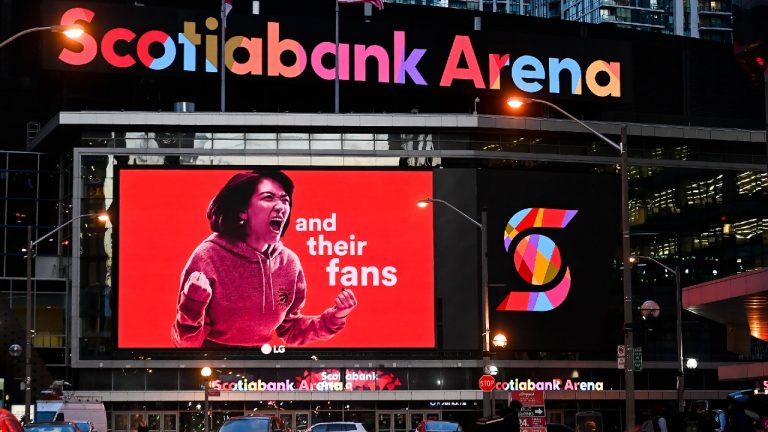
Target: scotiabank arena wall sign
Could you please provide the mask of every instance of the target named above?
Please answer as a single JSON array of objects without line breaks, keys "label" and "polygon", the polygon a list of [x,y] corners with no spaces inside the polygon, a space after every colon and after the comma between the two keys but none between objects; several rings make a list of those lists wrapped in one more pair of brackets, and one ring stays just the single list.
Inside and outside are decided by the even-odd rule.
[{"label": "scotiabank arena wall sign", "polygon": [[416,201],[432,195],[432,172],[422,171],[328,171],[312,170],[266,171],[207,169],[123,169],[118,172],[117,229],[118,348],[263,347],[266,343],[278,353],[297,348],[435,348],[433,233],[431,208],[417,209]]},{"label": "scotiabank arena wall sign", "polygon": [[[327,10],[310,2],[291,3],[295,11],[290,16],[263,1],[261,15],[253,15],[251,10],[233,9],[228,19],[224,59],[229,75],[251,78],[255,83],[272,77],[284,81],[333,81],[336,76],[335,63],[338,55],[339,81],[388,87],[404,85],[451,89],[504,91],[526,94],[627,101],[629,86],[625,81],[630,67],[630,44],[522,33],[507,25],[503,33],[478,31],[457,25],[428,26],[404,19],[409,6],[389,5],[366,21],[361,19],[362,7],[343,11],[338,51],[334,39],[334,2],[327,2]],[[62,41],[45,56],[49,66],[74,70],[127,71],[144,74],[173,73],[202,76],[219,73],[221,24],[216,10],[168,10],[100,5],[94,2],[55,3],[56,19],[60,24],[81,24],[87,32],[79,41]],[[440,22],[440,8],[429,8],[418,15],[429,21]],[[317,10],[313,16],[303,15],[300,9]],[[463,21],[469,23],[472,17],[466,13]]]}]

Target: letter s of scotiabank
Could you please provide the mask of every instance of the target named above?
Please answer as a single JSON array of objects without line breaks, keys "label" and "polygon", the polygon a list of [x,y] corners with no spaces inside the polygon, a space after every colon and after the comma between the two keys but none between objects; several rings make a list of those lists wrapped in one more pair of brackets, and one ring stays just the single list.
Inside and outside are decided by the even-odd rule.
[{"label": "letter s of scotiabank", "polygon": [[[63,62],[68,64],[77,66],[86,64],[90,62],[96,57],[98,50],[98,46],[96,40],[91,35],[85,32],[77,39],[73,40],[82,45],[83,49],[78,52],[67,48],[63,48],[58,58]],[[77,24],[77,21],[84,21],[90,23],[95,15],[93,11],[83,8],[73,8],[66,11],[62,16],[60,23],[62,25],[68,25]]]}]

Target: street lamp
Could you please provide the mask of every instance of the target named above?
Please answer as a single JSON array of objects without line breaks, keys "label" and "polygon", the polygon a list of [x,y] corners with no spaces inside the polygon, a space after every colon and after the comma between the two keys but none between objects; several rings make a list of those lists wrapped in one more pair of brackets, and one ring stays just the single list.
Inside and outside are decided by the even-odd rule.
[{"label": "street lamp", "polygon": [[84,214],[74,217],[58,226],[43,236],[33,241],[32,238],[33,227],[28,225],[27,234],[27,241],[26,258],[27,264],[26,291],[26,338],[25,361],[25,379],[24,383],[25,401],[25,423],[29,423],[31,418],[31,402],[32,396],[31,392],[32,356],[32,340],[34,331],[32,327],[33,316],[32,301],[32,260],[34,247],[41,242],[77,220],[87,217],[97,217],[99,221],[106,223],[110,218],[105,214]]},{"label": "street lamp", "polygon": [[[418,202],[417,205],[422,208],[426,207],[429,203],[440,203],[457,213],[477,227],[481,232],[481,267],[482,301],[483,325],[483,356],[482,358],[484,370],[490,363],[490,335],[489,312],[488,285],[487,252],[487,240],[486,236],[487,228],[487,213],[484,208],[481,212],[481,222],[477,221],[448,202],[440,199],[426,198]],[[483,392],[483,417],[488,417],[495,413],[495,406],[492,404],[490,392]]]},{"label": "street lamp", "polygon": [[516,110],[526,103],[540,103],[551,107],[577,123],[620,152],[621,198],[622,255],[622,274],[624,299],[623,304],[624,323],[625,323],[624,339],[628,361],[625,364],[625,408],[626,412],[625,431],[633,431],[635,427],[635,391],[634,372],[632,363],[633,355],[633,341],[632,324],[633,318],[631,276],[630,267],[627,261],[630,251],[628,199],[627,154],[627,125],[621,127],[621,141],[616,143],[553,103],[539,99],[514,97],[507,100],[507,105]]},{"label": "street lamp", "polygon": [[205,384],[204,401],[204,432],[210,432],[209,405],[209,395],[210,381],[209,377],[211,376],[212,372],[211,367],[206,366],[201,369],[201,374],[206,380]]},{"label": "street lamp", "polygon": [[36,27],[24,30],[12,36],[4,41],[0,42],[0,48],[4,47],[14,40],[24,35],[35,32],[44,31],[59,32],[72,39],[78,39],[84,32],[83,26],[78,25],[54,25],[50,26]]},{"label": "street lamp", "polygon": [[684,369],[685,361],[683,355],[682,313],[682,298],[679,265],[673,269],[666,265],[651,257],[645,256],[634,255],[629,257],[630,262],[634,263],[640,259],[648,260],[660,266],[674,275],[675,279],[676,315],[676,333],[677,355],[677,363],[678,369],[676,387],[677,392],[678,412],[683,413],[685,409],[684,390]]},{"label": "street lamp", "polygon": [[492,342],[493,346],[499,348],[503,348],[507,346],[507,339],[505,335],[500,333],[498,334],[497,334],[493,337]]}]

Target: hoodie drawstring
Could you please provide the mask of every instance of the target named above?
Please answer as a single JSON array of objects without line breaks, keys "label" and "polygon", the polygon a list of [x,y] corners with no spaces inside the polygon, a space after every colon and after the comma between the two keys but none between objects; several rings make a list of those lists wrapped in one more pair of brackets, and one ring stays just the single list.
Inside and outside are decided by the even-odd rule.
[{"label": "hoodie drawstring", "polygon": [[[265,313],[266,291],[265,284],[266,282],[264,274],[264,266],[263,266],[260,254],[256,254],[260,265],[262,277],[262,284],[263,290],[262,309],[262,313]],[[270,278],[271,280],[271,276],[270,274]]]},{"label": "hoodie drawstring", "polygon": [[267,261],[268,267],[269,280],[271,295],[272,303],[272,307],[273,311],[275,309],[274,294],[274,289],[272,281],[271,276],[272,257],[268,257]]}]

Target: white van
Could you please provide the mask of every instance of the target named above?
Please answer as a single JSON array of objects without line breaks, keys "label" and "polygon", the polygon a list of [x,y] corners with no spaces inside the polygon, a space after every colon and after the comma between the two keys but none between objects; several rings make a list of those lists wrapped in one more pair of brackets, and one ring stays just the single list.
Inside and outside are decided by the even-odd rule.
[{"label": "white van", "polygon": [[73,396],[65,400],[38,400],[36,405],[35,422],[48,421],[70,421],[74,422],[83,421],[89,421],[93,426],[92,432],[108,432],[107,425],[106,411],[103,403],[93,398]]}]

